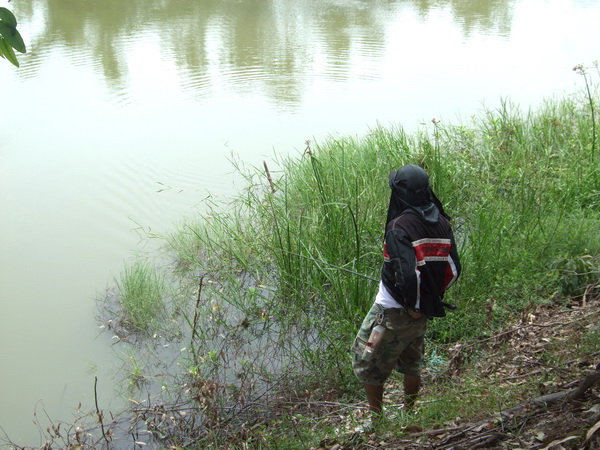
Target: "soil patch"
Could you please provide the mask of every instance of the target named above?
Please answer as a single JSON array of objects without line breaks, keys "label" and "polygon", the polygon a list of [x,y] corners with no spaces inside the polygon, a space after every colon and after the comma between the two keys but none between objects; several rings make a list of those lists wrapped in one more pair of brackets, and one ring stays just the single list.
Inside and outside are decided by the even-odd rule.
[{"label": "soil patch", "polygon": [[[396,448],[409,449],[425,448],[448,449],[513,449],[517,448],[538,449],[554,449],[573,448],[600,449],[600,338],[600,302],[598,298],[587,299],[576,302],[533,307],[522,313],[520,320],[499,333],[467,345],[459,344],[448,350],[452,356],[446,370],[438,376],[426,376],[424,394],[428,397],[436,397],[431,391],[442,380],[464,386],[463,380],[474,373],[478,374],[480,385],[521,388],[524,396],[517,405],[498,411],[489,411],[483,416],[432,425],[430,429],[423,429],[421,425],[408,425],[398,432],[388,432],[392,427],[386,426],[387,433],[370,432],[349,434],[343,439],[330,439],[322,441],[320,449]],[[401,398],[401,389],[398,384],[395,389],[387,389],[387,398]],[[457,392],[457,401],[467,393]]]}]

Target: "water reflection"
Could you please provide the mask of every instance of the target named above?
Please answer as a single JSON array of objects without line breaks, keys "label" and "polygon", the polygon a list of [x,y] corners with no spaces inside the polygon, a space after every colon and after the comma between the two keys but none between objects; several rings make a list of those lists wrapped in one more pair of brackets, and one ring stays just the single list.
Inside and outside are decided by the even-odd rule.
[{"label": "water reflection", "polygon": [[[356,0],[351,2],[327,1],[257,0],[235,1],[211,0],[198,1],[180,0],[149,1],[141,0],[124,2],[109,0],[99,3],[92,0],[20,0],[15,6],[31,51],[24,56],[22,77],[35,77],[44,59],[58,48],[63,48],[73,64],[92,65],[101,75],[109,89],[124,102],[132,101],[126,93],[128,82],[137,63],[145,65],[155,72],[174,70],[181,76],[173,81],[180,91],[197,99],[205,98],[221,87],[214,82],[219,79],[238,94],[249,95],[259,92],[278,104],[292,106],[301,102],[306,84],[319,77],[334,81],[345,81],[350,77],[376,79],[380,76],[378,62],[384,55],[390,27],[402,27],[401,19],[405,12],[417,10],[423,19],[448,8],[466,38],[474,33],[492,30],[498,35],[507,35],[510,31],[514,0],[385,1]],[[165,84],[157,83],[153,89],[162,90]]]},{"label": "water reflection", "polygon": [[449,8],[453,18],[460,27],[465,37],[469,37],[475,33],[480,32],[490,33],[501,36],[507,36],[510,34],[515,0],[440,0],[436,1],[420,0],[412,0],[411,2],[419,13],[421,17],[427,17],[431,11],[438,11],[442,8]]}]

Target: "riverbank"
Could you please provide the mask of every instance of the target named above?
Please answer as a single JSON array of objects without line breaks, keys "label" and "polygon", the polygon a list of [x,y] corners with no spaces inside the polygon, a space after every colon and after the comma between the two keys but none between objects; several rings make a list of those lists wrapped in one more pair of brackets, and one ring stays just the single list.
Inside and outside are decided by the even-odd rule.
[{"label": "riverbank", "polygon": [[491,336],[436,347],[449,358],[440,365],[431,364],[423,374],[424,388],[414,414],[406,415],[399,410],[399,402],[402,397],[402,381],[400,376],[392,377],[384,398],[384,417],[375,427],[364,432],[364,423],[370,419],[365,402],[317,391],[280,394],[279,400],[271,405],[268,414],[249,415],[242,427],[207,436],[196,442],[203,448],[265,448],[346,450],[379,448],[384,449],[521,448],[540,449],[563,448],[599,448],[600,435],[598,431],[600,392],[594,385],[600,378],[600,328],[597,323],[600,312],[599,284],[588,286],[587,293],[597,294],[566,299],[554,299],[553,304],[533,306],[521,312],[521,316]]},{"label": "riverbank", "polygon": [[[240,445],[252,435],[258,447],[307,448],[338,441],[344,422],[351,428],[363,407],[362,390],[350,371],[348,347],[374,295],[380,266],[381,224],[389,196],[386,174],[406,163],[420,164],[430,173],[433,187],[453,218],[465,273],[449,293],[448,302],[459,306],[444,319],[432,321],[428,336],[428,373],[449,374],[462,358],[473,360],[468,378],[450,377],[442,391],[437,379],[417,418],[421,428],[444,426],[457,418],[474,418],[514,406],[565,380],[544,373],[542,378],[520,371],[509,374],[531,382],[498,384],[510,364],[520,364],[520,355],[504,367],[486,367],[498,350],[477,345],[536,318],[545,308],[559,315],[575,303],[595,311],[599,271],[600,179],[595,103],[588,90],[577,96],[547,102],[540,110],[524,112],[507,102],[477,118],[469,125],[448,125],[434,121],[420,132],[408,135],[400,129],[378,128],[359,138],[346,137],[317,145],[308,142],[303,156],[275,162],[280,171],[239,167],[250,188],[229,204],[212,210],[208,220],[189,222],[167,239],[183,272],[211,283],[210,304],[205,316],[218,325],[202,342],[214,342],[214,336],[226,336],[215,346],[199,345],[194,360],[211,363],[197,366],[201,396],[204,402],[207,382],[212,388],[207,407],[215,421],[198,438],[209,445]],[[568,348],[585,350],[577,361],[584,370],[594,370],[593,356],[599,335],[591,321],[572,342],[563,342]],[[541,360],[569,366],[571,352],[552,352],[566,336],[555,336],[536,348]],[[394,416],[385,432],[400,437],[413,418]],[[328,404],[357,405],[349,410],[324,408],[315,416],[303,405]],[[211,385],[217,372],[222,380],[240,380],[233,389]],[[214,406],[225,397],[238,407],[232,411]],[[269,390],[252,390],[264,380],[268,380]],[[578,380],[582,371],[568,374],[571,382]],[[235,433],[221,424],[241,426]],[[332,414],[346,417],[340,421],[327,419]],[[455,349],[470,347],[468,356]],[[456,402],[458,383],[461,400]]]},{"label": "riverbank", "polygon": [[[134,418],[113,426],[106,419],[90,433],[89,442],[119,444],[115,436],[133,435],[136,441],[160,447],[301,448],[351,445],[350,438],[369,446],[404,438],[415,420],[421,429],[457,429],[465,421],[510,408],[552,386],[563,387],[565,372],[544,367],[577,366],[567,375],[574,381],[593,367],[600,335],[592,316],[585,319],[570,318],[578,333],[547,336],[533,348],[534,364],[518,355],[494,367],[492,360],[552,327],[554,321],[537,322],[540,317],[550,318],[573,312],[596,315],[600,262],[600,175],[594,98],[585,93],[549,102],[537,111],[523,112],[507,102],[466,124],[456,125],[433,122],[415,134],[379,126],[363,136],[333,139],[321,144],[307,143],[304,154],[251,167],[235,166],[247,187],[227,204],[209,204],[205,216],[186,220],[164,239],[164,255],[122,275],[109,308],[112,330],[118,329],[118,345],[138,349],[125,370]],[[390,419],[375,437],[353,434],[365,412],[362,390],[350,370],[348,347],[374,296],[381,259],[382,222],[389,197],[386,174],[407,163],[421,164],[430,174],[434,190],[453,217],[465,273],[446,299],[459,308],[432,322],[428,336],[427,385],[417,418],[390,413]],[[134,432],[127,432],[122,423],[135,424]],[[516,376],[517,383],[498,382]],[[512,365],[520,368],[507,374]],[[394,404],[393,390],[388,403]]]}]

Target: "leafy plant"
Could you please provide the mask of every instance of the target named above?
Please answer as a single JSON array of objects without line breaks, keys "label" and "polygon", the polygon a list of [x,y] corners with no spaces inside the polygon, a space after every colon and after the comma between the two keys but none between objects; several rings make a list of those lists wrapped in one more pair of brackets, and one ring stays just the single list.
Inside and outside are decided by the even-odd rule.
[{"label": "leafy plant", "polygon": [[561,294],[568,295],[581,294],[588,286],[596,284],[600,281],[600,268],[597,261],[590,255],[570,258],[557,258],[552,265],[552,275],[557,281]]},{"label": "leafy plant", "polygon": [[17,51],[21,53],[26,53],[26,47],[22,38],[17,28],[17,21],[13,13],[6,8],[0,6],[0,56],[5,58],[17,67],[19,67],[19,63],[14,51]]}]

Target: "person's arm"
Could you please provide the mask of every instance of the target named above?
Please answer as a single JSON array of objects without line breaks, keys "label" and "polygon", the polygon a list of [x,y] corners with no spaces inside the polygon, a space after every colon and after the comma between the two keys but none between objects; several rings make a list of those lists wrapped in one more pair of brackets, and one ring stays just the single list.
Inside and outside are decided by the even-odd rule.
[{"label": "person's arm", "polygon": [[414,307],[417,297],[417,280],[416,259],[414,250],[411,243],[406,234],[402,229],[395,229],[388,232],[386,236],[387,251],[393,268],[395,277],[394,282],[395,288],[402,293],[406,306],[410,308]]},{"label": "person's arm", "polygon": [[[451,284],[453,284],[460,275],[462,268],[455,240],[452,234],[451,241],[452,243],[450,253],[451,264],[454,266],[454,270],[456,275]],[[446,290],[449,286],[446,286]]]}]

